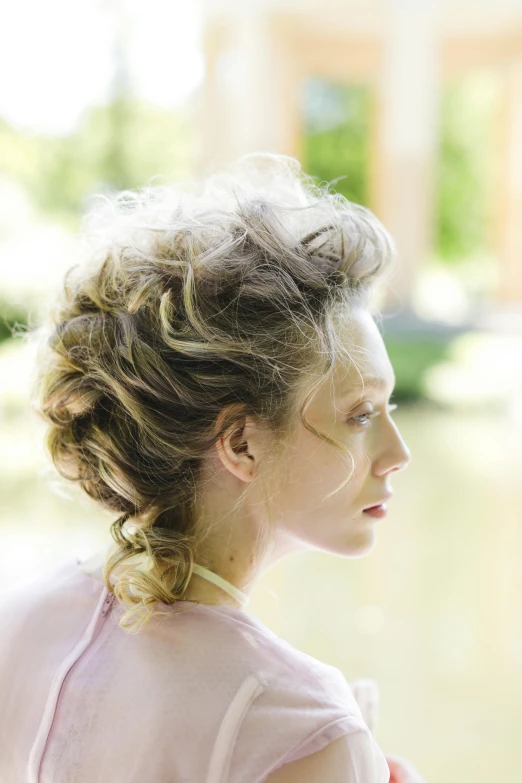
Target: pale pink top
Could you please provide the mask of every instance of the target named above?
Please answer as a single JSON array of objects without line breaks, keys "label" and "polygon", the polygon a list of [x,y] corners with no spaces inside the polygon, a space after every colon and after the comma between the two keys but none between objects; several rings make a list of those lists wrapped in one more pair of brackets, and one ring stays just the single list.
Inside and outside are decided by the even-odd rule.
[{"label": "pale pink top", "polygon": [[389,767],[363,718],[354,694],[340,670],[292,647],[256,618],[234,607],[197,605],[178,615],[173,607],[157,604],[169,617],[153,619],[150,625],[134,636],[119,628],[116,622],[123,610],[98,577],[82,572],[80,560],[72,558],[51,569],[29,585],[2,595],[0,606],[1,641],[0,648],[0,783],[260,783],[279,766],[317,751],[341,736],[349,746],[352,766],[345,783],[389,783]]}]

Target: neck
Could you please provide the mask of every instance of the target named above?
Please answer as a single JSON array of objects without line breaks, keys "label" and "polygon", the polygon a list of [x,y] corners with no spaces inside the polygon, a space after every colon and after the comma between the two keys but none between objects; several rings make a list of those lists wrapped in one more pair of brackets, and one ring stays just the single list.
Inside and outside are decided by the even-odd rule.
[{"label": "neck", "polygon": [[[202,603],[213,605],[225,604],[239,608],[246,606],[249,600],[252,585],[255,580],[253,572],[248,575],[239,568],[234,569],[230,566],[225,574],[214,564],[203,565],[204,559],[197,556],[193,564],[193,572],[188,586],[183,596],[183,600],[196,600]],[[277,545],[273,547],[272,555],[267,564],[270,565],[290,554],[298,548],[295,542],[279,538]],[[238,586],[244,584],[246,575],[249,577],[248,586]],[[239,563],[239,558],[231,558],[234,563]],[[258,577],[263,568],[256,573]],[[221,561],[221,569],[223,566],[223,561]]]},{"label": "neck", "polygon": [[218,574],[196,563],[193,563],[192,568],[195,573],[209,582],[215,585],[238,602],[240,606],[246,606],[249,600],[249,595],[235,585]]},{"label": "neck", "polygon": [[[187,589],[183,595],[182,600],[195,600],[201,603],[209,605],[225,605],[240,609],[245,607],[248,602],[249,596],[249,592],[239,587],[229,580],[225,580],[227,585],[230,585],[230,591],[225,589],[225,585],[220,586],[213,581],[205,566],[194,563],[193,568],[193,572]],[[234,586],[239,594],[234,594]],[[215,574],[214,570],[210,569],[211,574]],[[202,573],[198,572],[201,567]]]}]

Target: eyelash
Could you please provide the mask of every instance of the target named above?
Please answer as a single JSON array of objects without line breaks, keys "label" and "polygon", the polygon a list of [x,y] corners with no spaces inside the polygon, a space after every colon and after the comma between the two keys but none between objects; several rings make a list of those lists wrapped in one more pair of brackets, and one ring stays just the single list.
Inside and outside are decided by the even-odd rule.
[{"label": "eyelash", "polygon": [[[366,429],[370,422],[369,420],[380,413],[373,411],[372,412],[361,414],[355,417],[348,419],[347,422],[349,426],[356,427],[362,427],[362,429]],[[388,412],[391,412],[397,409],[398,405],[395,404],[388,407]],[[357,420],[365,416],[365,421],[363,422]]]}]

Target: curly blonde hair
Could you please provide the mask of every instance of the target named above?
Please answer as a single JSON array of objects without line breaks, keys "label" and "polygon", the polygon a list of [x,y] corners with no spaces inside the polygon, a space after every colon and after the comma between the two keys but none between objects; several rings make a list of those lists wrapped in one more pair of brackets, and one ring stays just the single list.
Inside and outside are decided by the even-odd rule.
[{"label": "curly blonde hair", "polygon": [[[181,600],[192,574],[196,536],[195,506],[203,458],[228,428],[247,414],[272,430],[279,445],[258,471],[256,481],[273,481],[284,452],[285,438],[298,421],[346,455],[344,445],[316,431],[304,418],[305,409],[340,353],[349,354],[338,338],[340,321],[361,306],[371,308],[395,256],[394,242],[373,214],[304,174],[298,161],[286,156],[254,152],[214,171],[201,181],[144,187],[103,196],[85,216],[79,233],[87,245],[84,259],[69,270],[42,323],[33,332],[39,343],[33,406],[48,424],[45,444],[57,471],[105,508],[119,515],[110,528],[116,547],[103,568],[104,583],[126,609],[120,627],[135,631],[157,614],[156,602],[171,605]],[[270,534],[258,543],[259,557],[268,548]],[[311,391],[297,411],[296,401],[304,388]]]}]

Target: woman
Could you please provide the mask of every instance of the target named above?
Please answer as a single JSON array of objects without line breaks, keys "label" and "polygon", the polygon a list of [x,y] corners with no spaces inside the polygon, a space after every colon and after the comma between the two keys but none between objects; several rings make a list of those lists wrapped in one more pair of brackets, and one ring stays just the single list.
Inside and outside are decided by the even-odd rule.
[{"label": "woman", "polygon": [[293,158],[256,153],[196,184],[147,188],[106,199],[85,218],[84,233],[91,243],[83,264],[72,268],[46,323],[36,331],[39,346],[35,407],[48,424],[46,443],[57,470],[118,517],[111,527],[114,544],[97,561],[67,562],[12,597],[0,613],[6,637],[0,668],[4,708],[1,720],[0,779],[6,781],[146,783],[382,783],[421,779],[405,761],[382,754],[342,673],[292,647],[243,610],[260,573],[276,561],[306,547],[347,558],[364,556],[374,547],[377,519],[385,514],[393,473],[407,467],[411,456],[390,415],[394,374],[374,316],[376,295],[392,266],[393,242],[371,212],[312,182]]}]

